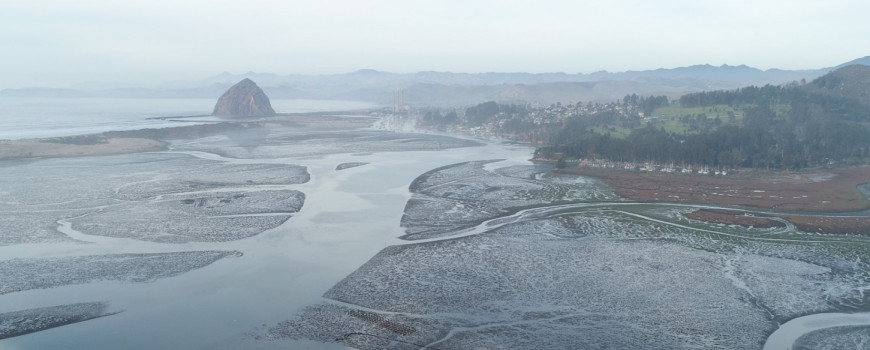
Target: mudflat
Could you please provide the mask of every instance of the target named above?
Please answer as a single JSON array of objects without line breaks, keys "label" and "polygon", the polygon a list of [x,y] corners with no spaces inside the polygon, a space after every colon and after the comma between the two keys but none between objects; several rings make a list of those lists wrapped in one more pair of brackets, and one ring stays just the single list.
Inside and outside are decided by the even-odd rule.
[{"label": "mudflat", "polygon": [[104,142],[91,144],[79,144],[56,142],[51,142],[39,140],[12,140],[0,141],[0,160],[7,159],[62,157],[89,156],[165,150],[168,143],[158,140],[143,138],[107,138]]}]

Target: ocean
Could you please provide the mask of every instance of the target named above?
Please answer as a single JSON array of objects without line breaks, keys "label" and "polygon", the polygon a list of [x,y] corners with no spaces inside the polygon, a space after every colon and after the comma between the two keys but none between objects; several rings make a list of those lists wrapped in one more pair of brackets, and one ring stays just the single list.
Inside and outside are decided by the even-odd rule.
[{"label": "ocean", "polygon": [[[121,130],[134,130],[146,128],[157,128],[213,122],[212,118],[172,118],[176,117],[209,116],[217,99],[172,99],[90,98],[58,98],[0,97],[0,140],[40,138],[79,135]],[[335,101],[283,99],[271,100],[274,109],[279,113],[296,113],[350,110],[377,107],[372,103],[354,101]]]}]

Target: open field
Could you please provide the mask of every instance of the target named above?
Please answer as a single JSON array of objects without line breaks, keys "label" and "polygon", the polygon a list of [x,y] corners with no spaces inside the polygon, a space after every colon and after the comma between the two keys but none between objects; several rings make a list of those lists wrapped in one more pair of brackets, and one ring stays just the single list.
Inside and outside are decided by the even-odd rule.
[{"label": "open field", "polygon": [[691,116],[704,114],[710,122],[718,116],[721,120],[723,124],[733,124],[740,123],[744,116],[743,111],[726,105],[719,105],[704,107],[684,107],[677,103],[673,103],[666,106],[655,109],[649,119],[653,122],[656,127],[664,127],[667,131],[680,134],[691,131],[688,124],[679,119],[686,116]]}]

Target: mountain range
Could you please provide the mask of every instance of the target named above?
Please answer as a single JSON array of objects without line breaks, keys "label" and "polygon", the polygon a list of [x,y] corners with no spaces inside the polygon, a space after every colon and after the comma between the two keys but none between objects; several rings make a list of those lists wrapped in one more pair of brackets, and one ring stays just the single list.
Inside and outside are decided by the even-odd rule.
[{"label": "mountain range", "polygon": [[343,74],[320,75],[256,73],[232,74],[226,72],[203,80],[166,82],[157,86],[112,88],[96,86],[84,86],[67,89],[40,88],[8,89],[0,91],[0,96],[40,97],[179,98],[217,98],[232,85],[244,79],[254,80],[271,99],[314,99],[366,101],[384,105],[392,105],[396,90],[401,90],[404,103],[412,107],[449,106],[471,105],[486,101],[505,103],[536,103],[540,104],[613,101],[628,94],[649,95],[665,95],[671,98],[676,98],[690,92],[731,89],[752,85],[779,84],[812,80],[839,68],[855,64],[870,65],[870,55],[837,66],[812,70],[786,70],[776,69],[762,70],[744,65],[734,66],[697,65],[677,68],[619,72],[614,73],[603,71],[586,74],[548,73],[458,73],[427,71],[407,74],[394,73],[365,69]]}]

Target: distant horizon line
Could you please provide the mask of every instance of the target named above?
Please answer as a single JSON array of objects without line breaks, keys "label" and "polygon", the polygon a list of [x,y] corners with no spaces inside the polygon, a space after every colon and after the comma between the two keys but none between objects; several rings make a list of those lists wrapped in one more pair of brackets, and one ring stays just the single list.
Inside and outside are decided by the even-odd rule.
[{"label": "distant horizon line", "polygon": [[704,63],[666,67],[662,67],[647,69],[637,69],[617,70],[611,71],[606,69],[602,69],[589,72],[543,71],[538,72],[522,71],[461,71],[439,70],[430,69],[413,71],[395,71],[372,68],[360,68],[354,70],[330,73],[313,73],[309,74],[296,72],[286,73],[261,72],[249,71],[242,73],[233,73],[226,71],[210,76],[214,77],[226,74],[231,75],[240,76],[248,74],[269,74],[281,76],[297,75],[306,76],[319,76],[342,75],[365,72],[387,73],[400,75],[405,74],[432,73],[471,74],[554,74],[581,75],[589,75],[599,73],[608,73],[613,74],[633,72],[643,72],[661,70],[671,70],[684,68],[701,67],[712,67],[716,68],[729,67],[739,68],[744,67],[755,69],[764,72],[772,70],[789,71],[814,71],[835,68],[851,62],[863,60],[870,60],[870,55],[867,55],[834,65],[816,68],[804,68],[792,69],[772,67],[765,69],[743,63],[735,65],[724,63],[720,65],[709,63]]},{"label": "distant horizon line", "polygon": [[242,73],[233,73],[225,71],[210,77],[217,77],[223,75],[242,76],[253,74],[257,74],[283,76],[290,76],[294,75],[305,76],[322,76],[345,75],[357,73],[383,73],[401,75],[407,75],[423,73],[467,74],[471,75],[478,74],[522,74],[537,75],[554,74],[577,75],[591,75],[599,73],[616,74],[634,72],[645,72],[661,70],[672,70],[684,68],[702,67],[723,68],[739,68],[744,67],[753,69],[764,72],[772,70],[785,71],[815,71],[837,67],[835,66],[818,68],[796,69],[771,68],[767,69],[763,69],[744,64],[736,65],[725,64],[719,65],[706,63],[702,64],[698,64],[668,68],[664,67],[651,69],[627,70],[619,71],[599,70],[586,73],[582,72],[550,71],[535,72],[523,71],[460,71],[438,70],[423,70],[406,72],[374,69],[372,68],[362,68],[354,70],[336,73],[313,73],[309,74],[303,73],[277,73],[265,71],[261,72],[249,71]]},{"label": "distant horizon line", "polygon": [[267,71],[258,72],[250,70],[243,73],[234,73],[225,71],[199,78],[185,78],[152,82],[134,81],[134,79],[123,81],[94,80],[60,84],[32,85],[0,88],[1,90],[52,89],[62,90],[66,89],[73,90],[88,85],[117,85],[112,89],[136,88],[176,83],[192,83],[217,78],[222,76],[243,77],[254,75],[264,75],[280,77],[298,76],[313,77],[322,77],[358,74],[375,74],[412,75],[424,73],[469,75],[506,74],[542,75],[592,76],[598,74],[619,74],[664,71],[703,67],[704,68],[738,68],[749,69],[761,72],[781,71],[788,72],[810,72],[836,69],[853,62],[865,60],[870,61],[869,55],[828,67],[796,69],[772,68],[764,69],[745,64],[732,65],[727,63],[719,65],[708,63],[695,64],[672,67],[663,67],[648,69],[631,69],[619,71],[610,71],[605,69],[589,72],[548,71],[544,72],[516,71],[458,71],[440,70],[396,71],[384,70],[373,68],[362,68],[349,71],[334,73],[278,73]]}]

